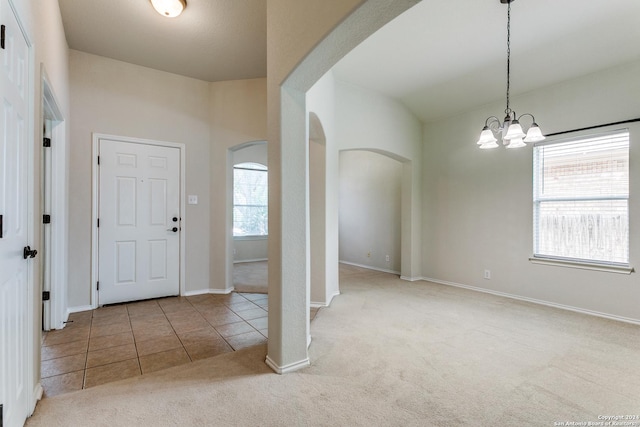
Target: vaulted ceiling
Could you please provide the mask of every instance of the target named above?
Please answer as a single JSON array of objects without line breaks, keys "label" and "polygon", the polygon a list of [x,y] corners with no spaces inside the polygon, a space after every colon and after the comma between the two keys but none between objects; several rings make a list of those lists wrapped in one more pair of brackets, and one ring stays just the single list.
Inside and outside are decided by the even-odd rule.
[{"label": "vaulted ceiling", "polygon": [[[424,121],[428,122],[504,98],[506,77],[506,29],[507,7],[498,0],[424,0],[377,32],[339,62],[334,70],[338,78],[379,91],[402,102]],[[184,14],[174,19],[164,18],[154,11],[149,0],[59,0],[69,47],[73,49],[208,81],[264,77],[266,73],[266,0],[189,0]],[[573,78],[640,59],[640,0],[517,0],[512,3],[511,55],[512,63],[512,94],[523,93]]]},{"label": "vaulted ceiling", "polygon": [[72,49],[207,81],[218,81],[262,77],[266,76],[266,0],[187,0],[187,6],[182,15],[175,18],[167,18],[160,15],[154,10],[149,0],[59,0],[67,41]]}]

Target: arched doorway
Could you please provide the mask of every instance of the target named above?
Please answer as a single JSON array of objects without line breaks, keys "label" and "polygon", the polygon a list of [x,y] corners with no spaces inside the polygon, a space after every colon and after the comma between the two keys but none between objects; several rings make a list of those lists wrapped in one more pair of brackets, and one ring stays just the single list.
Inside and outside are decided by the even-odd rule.
[{"label": "arched doorway", "polygon": [[[266,363],[276,372],[283,373],[299,369],[309,365],[307,348],[309,343],[310,270],[308,152],[308,133],[305,94],[318,79],[335,64],[337,60],[386,23],[418,2],[416,1],[387,2],[380,0],[368,0],[362,4],[336,26],[328,35],[309,52],[303,47],[301,53],[281,48],[280,42],[285,43],[292,35],[285,30],[280,32],[277,21],[271,21],[268,29],[272,50],[267,51],[272,65],[268,74],[269,139],[271,143],[269,150],[270,169],[276,173],[271,175],[270,194],[270,230],[272,237],[269,242],[269,295],[269,343]],[[286,65],[293,63],[299,64],[292,69]],[[277,4],[271,11],[276,12]],[[298,47],[306,45],[302,41]]]},{"label": "arched doorway", "polygon": [[232,286],[237,292],[267,293],[268,227],[267,221],[268,199],[268,170],[267,145],[266,141],[251,141],[231,148],[229,154],[229,174],[231,175],[228,201],[230,245],[227,256],[230,260]]}]

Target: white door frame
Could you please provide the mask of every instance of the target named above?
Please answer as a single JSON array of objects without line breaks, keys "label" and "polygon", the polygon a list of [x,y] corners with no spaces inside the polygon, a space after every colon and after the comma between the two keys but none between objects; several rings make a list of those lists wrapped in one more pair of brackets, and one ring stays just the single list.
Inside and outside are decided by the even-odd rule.
[{"label": "white door frame", "polygon": [[42,254],[42,265],[46,267],[44,270],[43,283],[49,283],[50,295],[48,317],[42,320],[46,330],[63,328],[68,317],[67,298],[67,258],[68,242],[67,229],[68,225],[67,206],[67,189],[68,179],[67,170],[68,146],[66,140],[66,124],[43,63],[41,67],[42,97],[42,105],[41,120],[50,122],[52,126],[49,130],[52,144],[49,155],[51,169],[49,175],[51,182],[43,188],[43,193],[47,192],[46,196],[50,201],[50,212],[44,212],[47,207],[43,202],[41,207],[43,212],[52,216],[51,224],[42,226],[50,228],[44,232],[50,239],[45,239]]},{"label": "white door frame", "polygon": [[186,208],[185,204],[186,182],[185,178],[186,174],[186,144],[129,137],[118,136],[99,133],[93,133],[92,178],[93,189],[92,194],[92,238],[91,293],[91,304],[92,308],[98,308],[98,293],[97,288],[99,257],[98,250],[98,230],[97,226],[99,193],[99,175],[98,164],[99,142],[101,139],[105,139],[129,143],[152,145],[164,147],[177,148],[180,150],[180,200],[179,200],[181,223],[179,269],[179,289],[180,295],[184,295],[185,291],[185,283],[186,271],[185,273],[186,249],[185,241],[187,223],[186,218]]}]

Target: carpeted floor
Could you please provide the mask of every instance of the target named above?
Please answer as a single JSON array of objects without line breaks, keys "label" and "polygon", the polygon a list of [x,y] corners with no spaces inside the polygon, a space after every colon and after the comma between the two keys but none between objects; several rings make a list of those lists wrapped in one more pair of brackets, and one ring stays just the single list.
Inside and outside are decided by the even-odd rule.
[{"label": "carpeted floor", "polygon": [[341,270],[341,295],[335,298],[331,307],[320,311],[311,327],[313,340],[309,350],[313,366],[287,375],[272,374],[264,363],[266,345],[259,346],[126,380],[42,400],[27,426],[447,426],[552,426],[556,423],[599,421],[598,416],[640,415],[640,327],[426,282],[405,282],[392,275],[351,268]]},{"label": "carpeted floor", "polygon": [[267,261],[258,261],[256,262],[248,262],[234,263],[233,276],[233,281],[235,292],[252,293],[268,293],[268,266]]}]

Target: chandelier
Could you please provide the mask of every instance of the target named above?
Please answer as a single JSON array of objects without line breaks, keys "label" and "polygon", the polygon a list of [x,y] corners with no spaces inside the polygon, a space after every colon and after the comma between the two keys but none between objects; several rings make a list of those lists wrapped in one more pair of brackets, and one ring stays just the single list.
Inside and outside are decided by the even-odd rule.
[{"label": "chandelier", "polygon": [[[477,143],[481,149],[487,149],[499,147],[496,136],[501,137],[503,145],[507,148],[517,148],[526,146],[525,143],[541,141],[545,139],[533,115],[529,113],[525,113],[519,116],[510,108],[510,37],[511,3],[515,0],[500,0],[501,4],[508,4],[507,15],[507,78],[506,101],[505,117],[502,122],[495,116],[491,116],[487,118],[479,139]],[[532,123],[527,132],[525,133],[520,123],[520,119],[524,117],[531,117]]]}]

